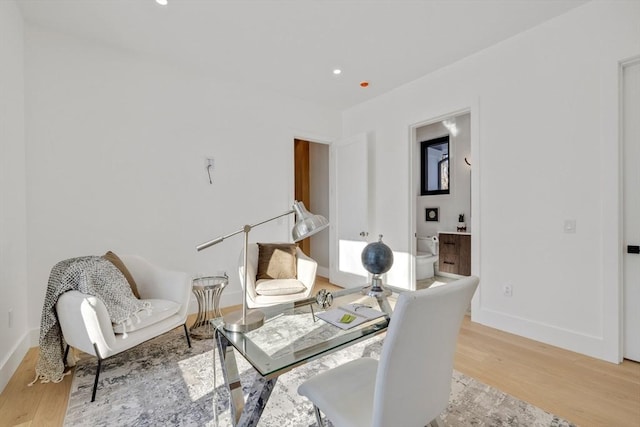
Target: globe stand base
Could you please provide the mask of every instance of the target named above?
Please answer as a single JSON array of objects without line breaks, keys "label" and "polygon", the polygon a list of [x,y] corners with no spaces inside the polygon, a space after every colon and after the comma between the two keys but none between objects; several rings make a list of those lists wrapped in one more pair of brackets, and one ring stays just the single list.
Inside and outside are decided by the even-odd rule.
[{"label": "globe stand base", "polygon": [[382,285],[382,281],[377,275],[373,275],[372,282],[371,286],[367,286],[362,289],[362,294],[377,298],[382,296],[387,297],[391,295],[393,291],[386,289],[384,289]]}]

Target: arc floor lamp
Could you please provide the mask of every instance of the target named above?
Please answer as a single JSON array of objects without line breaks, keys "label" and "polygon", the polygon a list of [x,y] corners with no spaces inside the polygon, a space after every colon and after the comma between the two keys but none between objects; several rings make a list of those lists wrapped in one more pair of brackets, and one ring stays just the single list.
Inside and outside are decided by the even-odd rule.
[{"label": "arc floor lamp", "polygon": [[264,314],[259,309],[247,310],[247,285],[248,241],[250,231],[256,227],[287,215],[294,213],[296,214],[296,222],[292,230],[292,237],[295,243],[300,241],[326,228],[329,224],[328,220],[324,217],[320,215],[314,215],[307,210],[302,202],[295,201],[291,210],[263,221],[250,225],[246,225],[242,228],[236,231],[198,245],[196,249],[200,251],[223,241],[228,238],[240,233],[244,233],[244,257],[243,264],[244,284],[243,301],[242,310],[235,311],[223,316],[224,324],[224,328],[229,331],[236,332],[247,332],[260,327],[264,322]]}]

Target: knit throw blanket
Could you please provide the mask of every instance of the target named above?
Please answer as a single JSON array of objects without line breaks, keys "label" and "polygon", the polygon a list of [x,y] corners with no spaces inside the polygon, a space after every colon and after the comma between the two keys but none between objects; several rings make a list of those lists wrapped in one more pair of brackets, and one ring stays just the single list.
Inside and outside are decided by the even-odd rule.
[{"label": "knit throw blanket", "polygon": [[140,310],[150,309],[150,303],[139,300],[134,296],[126,279],[119,269],[109,261],[99,256],[87,256],[62,261],[55,265],[51,271],[42,312],[39,342],[40,353],[36,368],[36,378],[32,384],[39,379],[44,383],[49,382],[60,382],[66,374],[64,370],[64,346],[62,333],[57,318],[55,307],[60,295],[66,291],[75,290],[97,297],[104,303],[113,324],[129,324]]}]

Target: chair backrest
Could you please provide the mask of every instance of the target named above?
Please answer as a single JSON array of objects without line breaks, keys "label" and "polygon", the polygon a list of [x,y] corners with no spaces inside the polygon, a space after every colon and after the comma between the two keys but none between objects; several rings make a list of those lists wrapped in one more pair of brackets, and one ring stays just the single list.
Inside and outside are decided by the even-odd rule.
[{"label": "chair backrest", "polygon": [[[317,262],[308,256],[298,247],[296,250],[297,278],[309,288],[313,287],[315,281],[317,268]],[[259,251],[258,243],[249,243],[248,247],[247,268],[247,277],[249,284],[249,291],[255,287],[256,276],[258,267]],[[238,272],[242,288],[244,288],[244,275],[243,271],[244,261],[244,250],[241,250],[238,260]]]},{"label": "chair backrest", "polygon": [[377,373],[374,403],[373,425],[379,427],[395,425],[420,426],[426,425],[439,415],[447,406],[450,395],[454,353],[461,322],[479,282],[479,278],[471,276],[449,283],[445,285],[401,294],[398,299],[383,346]]}]

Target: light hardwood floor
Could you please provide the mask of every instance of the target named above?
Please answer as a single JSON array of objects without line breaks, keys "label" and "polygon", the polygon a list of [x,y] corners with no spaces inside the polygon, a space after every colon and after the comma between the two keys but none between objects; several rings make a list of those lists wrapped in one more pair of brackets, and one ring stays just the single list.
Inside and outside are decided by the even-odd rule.
[{"label": "light hardwood floor", "polygon": [[[640,363],[626,361],[619,365],[605,362],[503,332],[471,322],[469,318],[465,318],[459,336],[455,364],[457,370],[581,426],[614,427],[640,427]],[[37,384],[29,388],[26,384],[33,380],[35,363],[37,358],[37,348],[31,348],[0,397],[0,427],[27,426],[61,426],[64,417],[71,383],[70,375],[57,384]],[[320,279],[316,285],[319,288],[331,288],[327,281]]]}]

